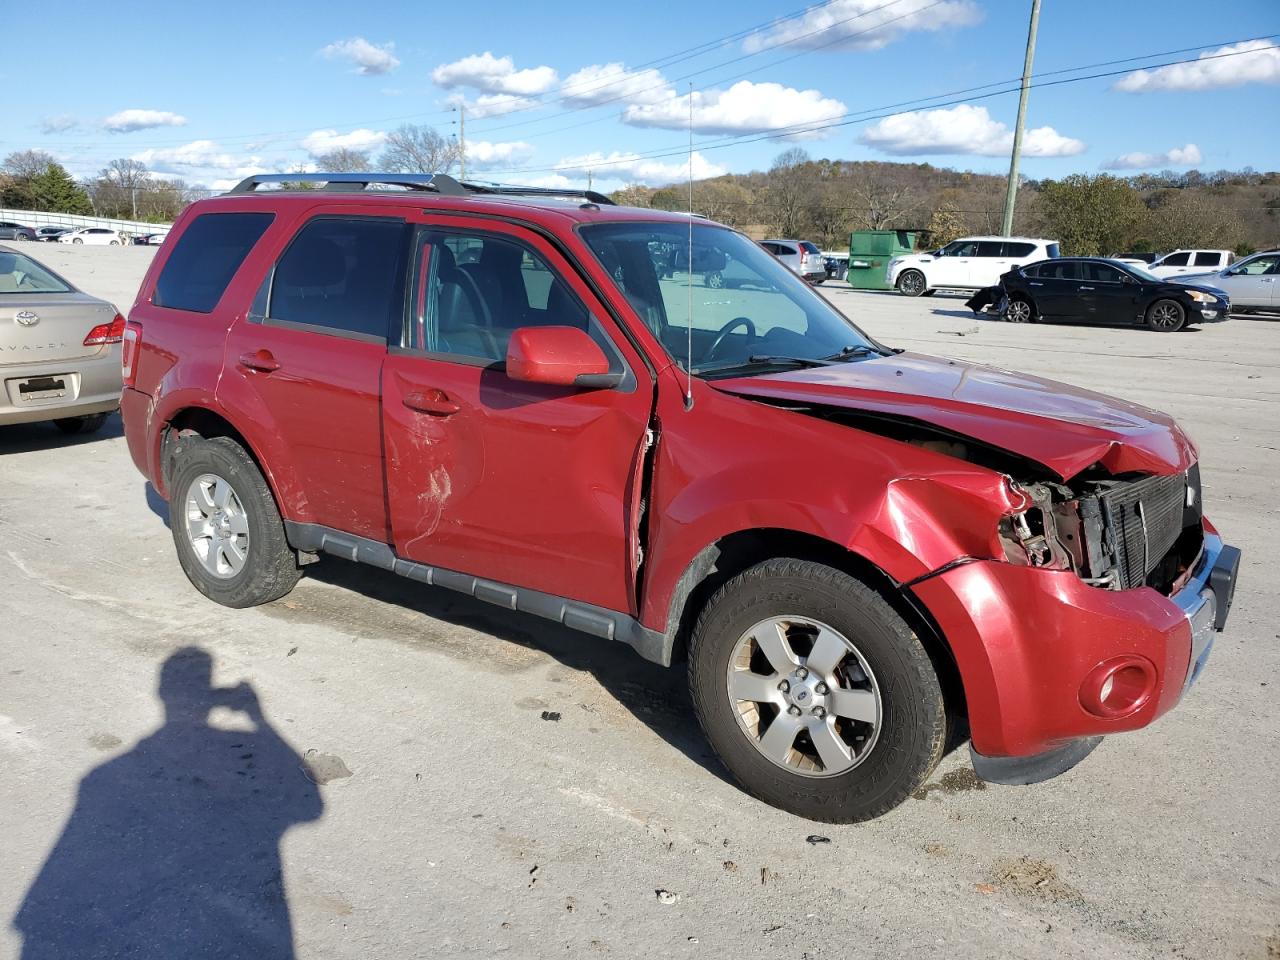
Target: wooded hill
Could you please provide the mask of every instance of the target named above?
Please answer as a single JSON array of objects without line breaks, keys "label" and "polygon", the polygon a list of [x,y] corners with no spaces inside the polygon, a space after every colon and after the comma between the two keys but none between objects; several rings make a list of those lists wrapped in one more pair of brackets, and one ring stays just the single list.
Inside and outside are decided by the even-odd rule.
[{"label": "wooded hill", "polygon": [[[791,149],[780,155],[770,169],[694,182],[694,211],[761,237],[767,235],[811,239],[825,249],[843,249],[852,230],[896,228],[921,230],[920,247],[934,247],[962,235],[999,233],[1006,177],[937,167],[930,164],[812,159],[801,149]],[[1242,171],[1143,174],[1131,177],[1077,174],[1058,180],[1024,180],[1019,188],[1014,233],[1060,239],[1066,254],[1099,255],[1131,251],[1163,252],[1180,247],[1228,248],[1240,254],[1280,246],[1280,172],[1259,173],[1247,168]],[[687,209],[688,185],[680,184],[657,189],[632,185],[612,195],[619,202],[670,210]]]}]

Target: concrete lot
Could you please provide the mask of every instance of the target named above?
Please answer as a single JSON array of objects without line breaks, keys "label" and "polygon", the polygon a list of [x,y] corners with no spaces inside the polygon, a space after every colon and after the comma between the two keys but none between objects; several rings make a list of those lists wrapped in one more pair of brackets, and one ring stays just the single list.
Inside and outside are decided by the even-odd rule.
[{"label": "concrete lot", "polygon": [[[1145,731],[1110,739],[1066,777],[1033,788],[974,787],[964,751],[950,755],[931,785],[890,817],[853,827],[818,826],[771,809],[743,795],[709,756],[683,691],[683,673],[650,666],[625,649],[330,558],[287,599],[254,610],[232,611],[203,600],[180,573],[161,509],[129,461],[117,417],[99,437],[64,439],[51,426],[0,429],[0,918],[26,904],[24,930],[91,926],[81,911],[95,895],[103,911],[121,912],[132,879],[160,864],[183,866],[167,902],[134,911],[135,928],[185,956],[190,908],[263,916],[283,930],[290,912],[298,956],[1242,957],[1272,960],[1280,954],[1280,627],[1274,557],[1280,540],[1280,322],[1240,319],[1180,335],[976,322],[959,301],[822,288],[847,314],[889,343],[1060,378],[1173,412],[1201,446],[1206,508],[1227,539],[1244,548],[1242,587],[1205,676],[1180,708]],[[211,728],[170,715],[157,697],[158,669],[179,648],[196,645],[211,655],[219,688],[247,683],[261,706],[255,733],[242,712],[252,704],[246,687],[215,696]],[[46,247],[31,250],[90,291],[127,307],[152,250]],[[0,956],[17,956],[22,938],[0,923]],[[264,862],[283,874],[264,888],[244,888]],[[217,785],[208,805],[191,805],[191,786]],[[76,844],[110,851],[103,862],[77,854]],[[311,750],[317,787],[299,769]]]}]

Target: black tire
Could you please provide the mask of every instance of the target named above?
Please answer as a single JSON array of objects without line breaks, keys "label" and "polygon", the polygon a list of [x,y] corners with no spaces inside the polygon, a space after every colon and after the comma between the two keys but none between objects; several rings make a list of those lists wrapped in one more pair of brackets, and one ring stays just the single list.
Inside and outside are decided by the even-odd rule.
[{"label": "black tire", "polygon": [[1185,308],[1176,301],[1169,299],[1162,299],[1154,302],[1148,309],[1146,316],[1146,324],[1152,331],[1169,333],[1181,330],[1187,325]]},{"label": "black tire", "polygon": [[[182,438],[172,457],[169,484],[169,508],[170,526],[180,564],[194,587],[208,598],[228,607],[241,608],[263,604],[282,597],[292,590],[301,576],[296,555],[289,545],[274,497],[260,470],[243,448],[231,438],[194,438]],[[206,570],[187,535],[186,512],[187,493],[193,482],[203,474],[213,474],[229,482],[243,507],[248,526],[249,541],[243,566],[235,576],[221,579]]]},{"label": "black tire", "polygon": [[[1005,314],[1006,319],[1012,323],[1035,323],[1038,318],[1038,311],[1034,302],[1026,296],[1016,295],[1010,298]],[[1020,311],[1025,310],[1025,314]]]},{"label": "black tire", "polygon": [[73,238],[72,242],[74,246],[75,245],[82,245],[84,241],[80,238]]},{"label": "black tire", "polygon": [[710,271],[705,276],[704,281],[706,286],[713,289],[723,288],[725,285],[725,279],[721,271]]},{"label": "black tire", "polygon": [[927,283],[923,273],[919,270],[913,269],[904,270],[899,277],[896,284],[899,293],[911,297],[919,297],[927,292]]},{"label": "black tire", "polygon": [[[729,579],[714,595],[698,617],[689,652],[690,690],[699,721],[715,752],[745,790],[765,802],[802,817],[831,823],[849,823],[873,819],[895,808],[921,786],[940,762],[947,739],[948,721],[941,685],[930,655],[908,625],[878,593],[850,575],[821,564],[793,559],[772,559]],[[728,690],[729,662],[740,639],[757,624],[772,617],[802,616],[828,625],[854,642],[879,684],[882,701],[878,736],[868,754],[848,772],[819,777],[793,772],[765,757],[741,726]]]},{"label": "black tire", "polygon": [[101,429],[109,416],[108,412],[69,418],[58,419],[54,421],[55,426],[62,432],[68,435],[87,434],[95,432]]}]

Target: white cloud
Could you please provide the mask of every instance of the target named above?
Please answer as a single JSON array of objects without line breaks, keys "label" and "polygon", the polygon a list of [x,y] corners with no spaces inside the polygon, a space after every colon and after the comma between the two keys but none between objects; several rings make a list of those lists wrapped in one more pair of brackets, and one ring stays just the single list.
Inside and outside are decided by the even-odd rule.
[{"label": "white cloud", "polygon": [[318,156],[337,149],[348,149],[360,151],[371,150],[381,146],[387,139],[387,133],[359,128],[343,134],[332,128],[313,131],[300,141],[300,146],[313,156]]},{"label": "white cloud", "polygon": [[38,126],[43,134],[54,134],[68,132],[75,129],[79,126],[79,120],[73,116],[65,114],[46,116]]},{"label": "white cloud", "polygon": [[1120,156],[1102,165],[1103,169],[1121,170],[1126,169],[1145,169],[1181,166],[1194,166],[1202,163],[1202,153],[1196,144],[1188,143],[1183,147],[1171,149],[1163,153],[1131,152]]},{"label": "white cloud", "polygon": [[[606,155],[598,151],[589,154],[563,158],[554,168],[565,174],[585,174],[589,172],[601,179],[628,179],[651,185],[657,185],[688,179],[689,162],[667,163],[656,160],[642,158],[635,154],[615,151]],[[701,153],[695,151],[692,157],[694,180],[721,176],[728,172],[726,167],[709,162]]]},{"label": "white cloud", "polygon": [[1124,92],[1172,91],[1194,91],[1237,86],[1253,83],[1280,84],[1280,48],[1267,40],[1252,40],[1202,53],[1196,61],[1136,71],[1123,77],[1114,84],[1113,89]]},{"label": "white cloud", "polygon": [[566,78],[560,89],[560,94],[565,103],[574,106],[586,107],[619,100],[634,104],[655,104],[677,95],[657,69],[630,71],[622,63],[612,62],[607,64],[584,67]]},{"label": "white cloud", "polygon": [[372,44],[361,36],[328,44],[319,53],[327,59],[341,59],[351,61],[356,67],[355,72],[362,75],[379,75],[387,73],[396,68],[401,62],[392,54],[393,43],[378,45]]},{"label": "white cloud", "polygon": [[516,111],[541,106],[541,101],[531,98],[501,94],[483,94],[471,100],[459,94],[452,96],[446,101],[452,106],[465,106],[467,117],[477,119],[501,116]]},{"label": "white cloud", "polygon": [[[736,83],[726,90],[716,89],[693,92],[693,127],[701,133],[741,133],[764,132],[834,119],[846,113],[846,106],[838,100],[824,97],[818,90],[799,90],[774,83],[755,83],[743,80]],[[631,105],[624,113],[623,121],[634,126],[685,129],[689,123],[689,96],[669,95],[660,103]],[[816,134],[800,132],[779,139],[805,139]]]},{"label": "white cloud", "polygon": [[748,36],[743,47],[750,53],[784,44],[792,48],[806,48],[875,50],[883,47],[911,31],[937,31],[972,25],[981,19],[981,12],[971,0],[945,0],[939,4],[931,0],[899,0],[895,3],[886,3],[882,0],[837,0],[812,7],[800,16],[778,22],[767,29]]},{"label": "white cloud", "polygon": [[454,62],[437,66],[432,73],[432,81],[443,88],[470,87],[483,93],[527,96],[545,93],[557,83],[557,73],[552,67],[544,66],[517,70],[511,57],[495,57],[488,51],[481,54],[468,56]]},{"label": "white cloud", "polygon": [[[1013,134],[1005,124],[992,119],[985,107],[962,104],[952,108],[907,112],[887,117],[860,133],[859,141],[883,152],[895,155],[950,154],[965,154],[987,156],[1008,156],[1012,149]],[[1027,157],[1055,157],[1072,156],[1085,151],[1086,143],[1061,135],[1054,128],[1047,126],[1024,131],[1022,154]]]},{"label": "white cloud", "polygon": [[468,168],[481,169],[499,166],[519,161],[528,157],[534,152],[534,147],[526,142],[519,141],[501,142],[477,141],[467,141],[466,149]]},{"label": "white cloud", "polygon": [[210,140],[198,140],[175,148],[149,149],[133,154],[132,159],[142,162],[153,170],[181,175],[190,170],[212,170],[233,172],[241,177],[260,170],[262,161],[259,157],[230,154],[215,142]]},{"label": "white cloud", "polygon": [[173,112],[144,109],[127,109],[118,112],[104,119],[102,125],[108,132],[125,133],[146,129],[168,126],[182,126],[187,124],[187,118]]}]

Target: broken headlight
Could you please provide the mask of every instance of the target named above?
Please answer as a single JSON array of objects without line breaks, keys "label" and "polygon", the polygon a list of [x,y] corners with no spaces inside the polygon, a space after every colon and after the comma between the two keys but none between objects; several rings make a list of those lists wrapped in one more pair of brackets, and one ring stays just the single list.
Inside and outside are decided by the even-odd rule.
[{"label": "broken headlight", "polygon": [[999,536],[1007,561],[1013,564],[1059,570],[1072,569],[1075,565],[1069,542],[1075,540],[1075,534],[1070,531],[1059,532],[1059,523],[1065,518],[1055,509],[1053,488],[1045,484],[1020,484],[1008,480],[1012,501],[1021,503],[1019,507],[1002,518],[999,525]]}]

